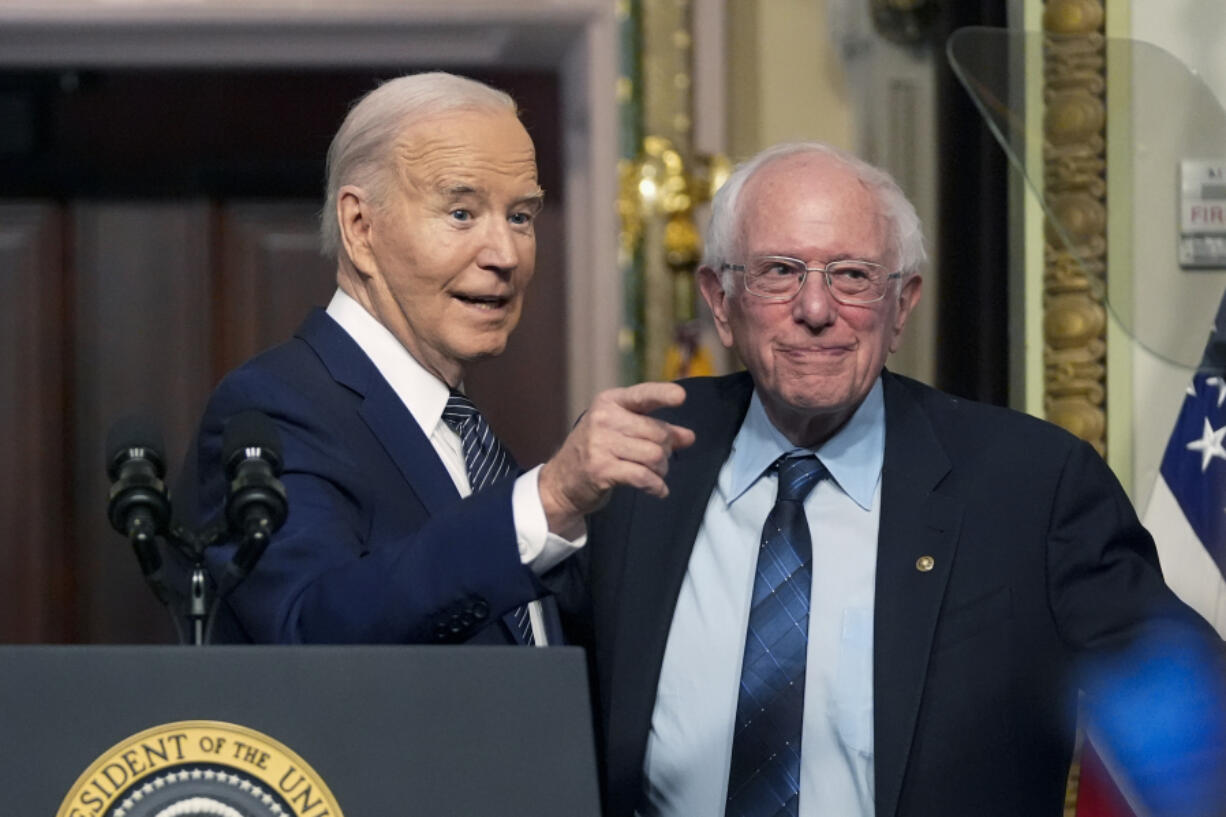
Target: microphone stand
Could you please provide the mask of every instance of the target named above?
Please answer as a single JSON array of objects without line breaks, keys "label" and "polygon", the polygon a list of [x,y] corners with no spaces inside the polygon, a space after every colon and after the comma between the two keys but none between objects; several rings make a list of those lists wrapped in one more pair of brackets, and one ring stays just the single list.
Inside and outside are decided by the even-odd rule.
[{"label": "microphone stand", "polygon": [[[172,591],[190,626],[192,646],[207,646],[211,641],[213,620],[220,602],[244,580],[261,556],[273,533],[284,520],[286,512],[284,490],[274,476],[272,485],[261,485],[247,489],[240,513],[245,517],[242,527],[245,531],[238,544],[238,550],[211,592],[204,556],[207,549],[224,539],[234,526],[224,515],[198,531],[194,531],[174,522],[163,535],[167,544],[173,547],[191,564],[187,597],[177,590]],[[252,505],[270,506],[273,518],[251,513]],[[178,615],[173,615],[181,642],[185,640]],[[169,609],[170,603],[162,601]]]},{"label": "microphone stand", "polygon": [[193,646],[204,646],[205,621],[207,617],[206,588],[206,582],[203,564],[198,563],[193,568],[191,579],[188,617],[192,625]]},{"label": "microphone stand", "polygon": [[[227,422],[223,442],[223,462],[229,487],[223,514],[200,530],[193,530],[173,521],[170,499],[164,485],[161,435],[140,417],[122,421],[112,428],[107,444],[108,475],[113,479],[107,513],[113,527],[129,538],[147,583],[157,598],[170,612],[181,643],[185,641],[179,615],[185,615],[191,627],[191,644],[204,647],[209,641],[218,606],[250,573],[268,545],[272,534],[284,524],[288,511],[285,488],[278,478],[281,472],[280,440],[272,421],[261,412],[250,410],[241,412]],[[187,598],[179,589],[168,587],[162,576],[158,543],[159,535],[191,564]],[[210,596],[204,556],[206,549],[222,540],[228,533],[241,534],[235,553]]]},{"label": "microphone stand", "polygon": [[208,581],[204,559],[205,549],[217,542],[225,533],[224,526],[213,524],[200,533],[196,533],[176,524],[166,535],[167,541],[188,558],[192,565],[190,574],[189,591],[185,606],[186,617],[190,625],[192,646],[206,646],[206,625],[209,615],[209,604]]}]

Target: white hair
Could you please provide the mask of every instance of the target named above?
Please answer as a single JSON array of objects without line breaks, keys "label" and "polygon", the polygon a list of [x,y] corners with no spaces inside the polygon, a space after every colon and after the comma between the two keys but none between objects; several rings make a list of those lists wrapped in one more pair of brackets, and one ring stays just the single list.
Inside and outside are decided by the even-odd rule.
[{"label": "white hair", "polygon": [[713,198],[703,261],[703,265],[719,272],[726,292],[731,289],[731,274],[722,268],[725,263],[739,262],[742,219],[740,196],[747,182],[762,169],[775,162],[794,155],[813,154],[830,158],[853,173],[875,197],[890,227],[890,247],[895,253],[899,271],[906,277],[919,271],[927,259],[921,223],[914,207],[888,173],[847,152],[821,142],[780,143],[764,150],[737,166]]},{"label": "white hair", "polygon": [[364,96],[352,107],[332,141],[327,154],[326,175],[326,195],[320,222],[321,251],[327,257],[339,257],[341,250],[340,229],[336,212],[338,191],[345,184],[354,184],[363,188],[376,204],[383,201],[390,181],[394,176],[394,145],[403,130],[417,120],[456,110],[474,110],[517,114],[517,105],[509,95],[472,79],[443,72],[431,72],[403,76],[386,82]]}]

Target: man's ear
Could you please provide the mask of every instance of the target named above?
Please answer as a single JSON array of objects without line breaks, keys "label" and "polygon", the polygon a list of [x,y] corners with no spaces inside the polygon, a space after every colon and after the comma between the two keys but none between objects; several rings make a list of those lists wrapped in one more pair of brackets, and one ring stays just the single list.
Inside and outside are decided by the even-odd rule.
[{"label": "man's ear", "polygon": [[900,344],[902,333],[908,318],[920,298],[922,290],[922,277],[918,274],[912,274],[905,279],[900,290],[898,308],[894,318],[889,348],[891,353],[896,352]]},{"label": "man's ear", "polygon": [[712,268],[707,266],[701,266],[696,273],[699,288],[712,313],[716,329],[721,341],[726,348],[732,348],[733,342],[733,337],[728,314],[730,296],[724,290],[720,274]]},{"label": "man's ear", "polygon": [[336,208],[341,240],[346,254],[357,272],[364,277],[371,277],[377,270],[377,263],[371,245],[373,205],[362,188],[352,185],[345,185],[340,188],[337,194]]}]

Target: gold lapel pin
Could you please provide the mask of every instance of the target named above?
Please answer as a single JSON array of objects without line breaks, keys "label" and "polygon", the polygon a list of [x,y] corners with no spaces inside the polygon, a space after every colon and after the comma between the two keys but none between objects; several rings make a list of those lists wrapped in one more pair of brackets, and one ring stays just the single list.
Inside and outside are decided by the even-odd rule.
[{"label": "gold lapel pin", "polygon": [[924,555],[917,558],[915,565],[917,570],[921,572],[930,572],[934,567],[935,561],[931,555]]}]

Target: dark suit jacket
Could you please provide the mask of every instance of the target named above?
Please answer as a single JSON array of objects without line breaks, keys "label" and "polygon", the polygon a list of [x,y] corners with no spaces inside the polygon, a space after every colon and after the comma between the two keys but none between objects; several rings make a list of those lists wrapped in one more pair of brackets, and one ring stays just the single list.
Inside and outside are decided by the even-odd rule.
[{"label": "dark suit jacket", "polygon": [[[222,513],[226,489],[220,458],[225,420],[244,409],[258,409],[271,417],[281,436],[290,515],[249,578],[233,593],[219,625],[219,640],[250,640],[263,643],[346,643],[466,641],[514,642],[499,617],[543,593],[541,585],[519,558],[511,506],[512,479],[462,500],[441,461],[407,409],[352,338],[321,310],[315,310],[289,342],[261,354],[229,374],[210,397],[175,500],[197,521]],[[211,571],[216,578],[233,552],[233,545],[209,550]]]},{"label": "dark suit jacket", "polygon": [[[875,592],[874,673],[876,815],[1058,816],[1061,810],[1073,741],[1077,698],[1074,659],[1079,653],[1111,649],[1154,618],[1169,617],[1196,629],[1195,616],[1168,593],[1158,570],[1154,547],[1106,464],[1089,446],[1054,426],[1021,414],[953,398],[911,380],[884,373],[886,432]],[[628,816],[641,795],[644,754],[671,617],[707,502],[748,406],[753,384],[746,374],[682,381],[689,395],[682,408],[661,413],[670,421],[695,429],[698,443],[674,456],[668,476],[670,496],[662,501],[632,490],[618,490],[607,508],[590,520],[588,546],[562,582],[578,580],[591,592],[567,596],[573,637],[591,644],[605,767],[606,817]],[[933,558],[930,572],[916,568],[921,556]]]}]

